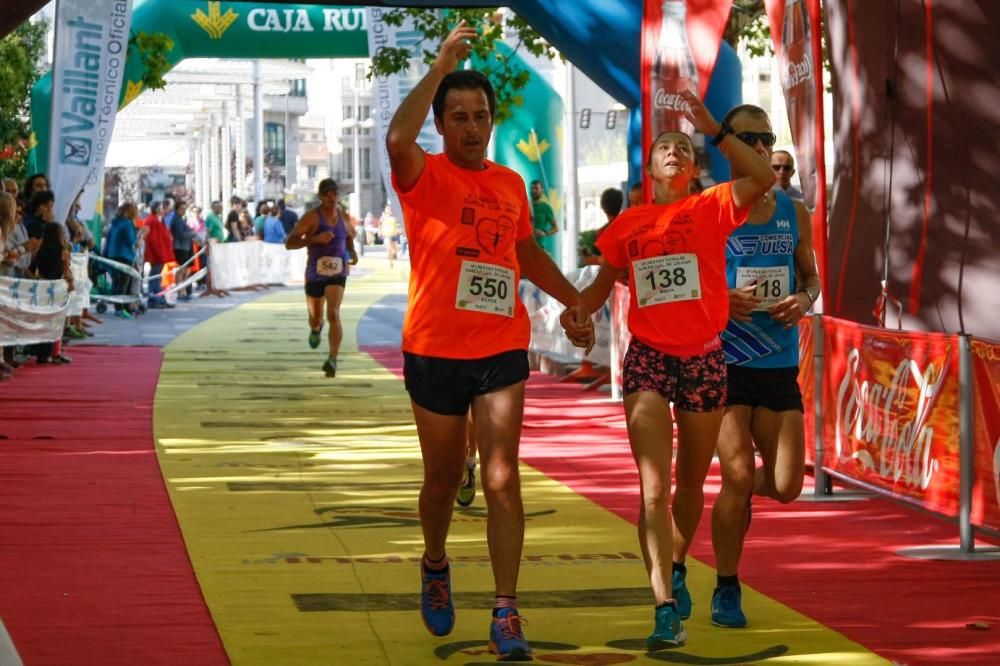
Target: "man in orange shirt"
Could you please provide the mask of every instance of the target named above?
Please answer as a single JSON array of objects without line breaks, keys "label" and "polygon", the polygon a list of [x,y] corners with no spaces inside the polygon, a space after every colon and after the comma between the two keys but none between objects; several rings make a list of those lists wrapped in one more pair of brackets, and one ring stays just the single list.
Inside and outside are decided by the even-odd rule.
[{"label": "man in orange shirt", "polygon": [[[575,312],[566,331],[582,347],[593,337],[593,325],[579,309],[579,294],[535,241],[523,181],[517,173],[485,159],[495,113],[495,95],[487,78],[477,71],[454,71],[470,51],[477,32],[462,21],[445,40],[433,66],[401,104],[388,127],[387,144],[394,186],[400,198],[411,255],[409,303],[403,330],[404,373],[421,445],[424,475],[419,504],[425,551],[423,556],[421,610],[423,621],[432,635],[448,635],[455,624],[445,544],[466,455],[466,415],[471,406],[483,471],[482,482],[488,513],[487,534],[496,588],[496,602],[490,627],[490,649],[503,660],[531,660],[531,651],[523,635],[516,606],[516,588],[523,541],[524,518],[517,464],[528,365],[529,319],[517,291],[521,274]],[[426,154],[416,141],[430,107],[445,146],[443,154]]]}]

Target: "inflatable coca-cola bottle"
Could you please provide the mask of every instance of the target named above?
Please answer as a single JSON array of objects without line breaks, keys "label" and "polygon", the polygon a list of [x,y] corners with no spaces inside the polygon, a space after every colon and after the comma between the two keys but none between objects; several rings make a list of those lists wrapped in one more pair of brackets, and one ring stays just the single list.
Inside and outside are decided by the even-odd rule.
[{"label": "inflatable coca-cola bottle", "polygon": [[815,72],[812,54],[811,36],[808,13],[803,0],[786,0],[783,25],[782,44],[783,59],[782,68],[782,82],[793,140],[795,144],[799,175],[802,187],[804,202],[811,210],[815,205],[817,164],[815,142],[816,93],[814,80]]},{"label": "inflatable coca-cola bottle", "polygon": [[688,45],[685,22],[686,9],[685,0],[662,0],[662,20],[655,58],[651,72],[651,141],[662,132],[672,130],[692,134],[694,130],[692,123],[684,116],[687,106],[680,97],[681,90],[690,90],[698,95],[698,72]]}]

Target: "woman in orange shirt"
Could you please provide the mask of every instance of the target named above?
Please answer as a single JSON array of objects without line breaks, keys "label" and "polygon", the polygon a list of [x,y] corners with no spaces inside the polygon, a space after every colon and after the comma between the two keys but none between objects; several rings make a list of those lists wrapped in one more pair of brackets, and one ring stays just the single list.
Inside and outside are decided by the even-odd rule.
[{"label": "woman in orange shirt", "polygon": [[582,293],[583,305],[593,313],[607,300],[619,271],[628,269],[630,296],[628,324],[632,338],[623,367],[624,401],[630,443],[640,476],[639,540],[656,601],[655,627],[646,644],[651,651],[684,643],[686,636],[681,620],[690,614],[690,598],[678,599],[673,586],[671,505],[672,416],[669,404],[673,401],[678,429],[677,490],[673,505],[673,523],[685,536],[696,530],[703,504],[702,487],[717,439],[726,398],[726,366],[719,336],[728,320],[728,288],[725,272],[725,242],[732,229],[746,221],[750,205],[771,188],[775,178],[768,164],[755,151],[734,135],[730,126],[718,123],[694,94],[685,93],[689,117],[698,131],[714,138],[712,142],[748,176],[691,195],[690,186],[699,173],[693,143],[685,133],[665,132],[655,139],[645,168],[653,180],[655,203],[631,207],[614,220],[596,243],[605,260],[593,284]]}]

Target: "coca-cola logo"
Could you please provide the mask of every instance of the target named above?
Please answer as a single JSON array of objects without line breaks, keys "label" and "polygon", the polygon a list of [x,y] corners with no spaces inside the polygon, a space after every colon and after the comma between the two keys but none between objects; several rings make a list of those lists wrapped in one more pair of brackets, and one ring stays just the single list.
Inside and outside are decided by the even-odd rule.
[{"label": "coca-cola logo", "polygon": [[[837,394],[835,452],[838,461],[857,460],[865,470],[870,470],[889,481],[902,481],[912,488],[927,489],[941,464],[930,456],[934,432],[927,420],[943,386],[949,361],[940,370],[931,362],[922,374],[916,361],[906,358],[898,364],[888,386],[876,381],[858,381],[860,350],[852,349],[846,358],[846,369]],[[843,452],[849,447],[848,437],[861,447],[845,456]],[[879,460],[877,469],[870,448],[876,450]],[[911,397],[915,388],[916,394],[915,405]]]},{"label": "coca-cola logo", "polygon": [[663,88],[656,88],[653,101],[655,109],[665,109],[680,112],[686,112],[688,109],[688,103],[683,100],[683,98],[679,92],[671,92]]},{"label": "coca-cola logo", "polygon": [[783,78],[783,86],[787,89],[794,87],[812,77],[812,66],[811,57],[807,54],[803,54],[803,58],[799,61],[789,61],[786,67]]}]

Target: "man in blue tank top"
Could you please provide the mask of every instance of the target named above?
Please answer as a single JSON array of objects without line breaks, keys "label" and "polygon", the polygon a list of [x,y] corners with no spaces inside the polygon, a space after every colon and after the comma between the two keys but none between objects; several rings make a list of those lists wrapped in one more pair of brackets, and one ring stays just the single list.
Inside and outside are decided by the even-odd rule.
[{"label": "man in blue tank top", "polygon": [[[818,298],[820,286],[813,248],[809,213],[801,201],[794,201],[782,192],[771,191],[753,206],[747,223],[735,230],[729,238],[726,251],[728,281],[730,288],[730,320],[722,336],[727,359],[727,405],[717,445],[723,484],[712,511],[712,531],[718,578],[711,604],[711,621],[719,627],[744,627],[748,622],[743,612],[737,570],[750,520],[750,501],[753,494],[789,503],[800,495],[804,472],[804,440],[803,407],[798,381],[798,323]],[[750,104],[732,109],[726,117],[737,136],[769,161],[775,140],[766,111]],[[759,453],[763,466],[756,467],[754,449]],[[734,164],[733,178],[741,177]]]},{"label": "man in blue tank top", "polygon": [[355,229],[346,220],[337,200],[337,186],[335,180],[327,178],[320,181],[318,188],[320,204],[302,216],[284,240],[287,249],[308,248],[308,256],[305,274],[305,289],[310,331],[308,338],[309,347],[315,349],[319,346],[325,311],[329,329],[328,335],[329,353],[322,369],[328,378],[336,375],[337,357],[343,333],[340,315],[340,309],[350,265],[356,264],[358,259],[353,244]]}]

